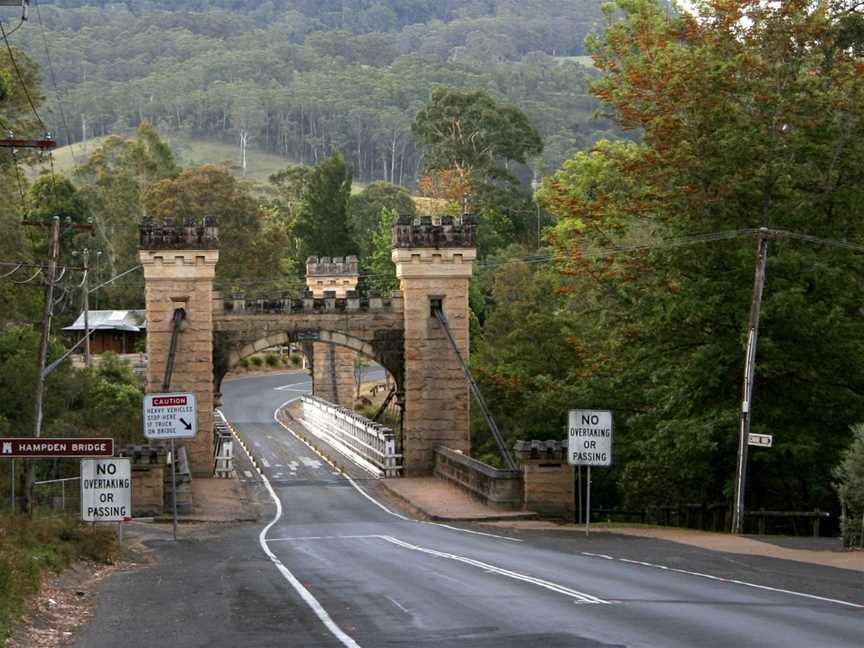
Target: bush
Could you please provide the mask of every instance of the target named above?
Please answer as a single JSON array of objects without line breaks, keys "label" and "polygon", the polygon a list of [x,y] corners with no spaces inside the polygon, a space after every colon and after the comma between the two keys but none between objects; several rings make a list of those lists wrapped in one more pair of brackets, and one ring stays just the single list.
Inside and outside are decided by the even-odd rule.
[{"label": "bush", "polygon": [[845,546],[864,546],[864,424],[857,424],[852,426],[853,438],[852,443],[843,455],[840,464],[834,469],[833,474],[838,481],[837,486],[841,501],[845,509],[845,516],[842,522],[842,532]]},{"label": "bush", "polygon": [[0,645],[4,645],[11,625],[21,612],[25,597],[37,593],[44,571],[58,572],[74,561],[83,559],[106,563],[112,562],[117,558],[119,549],[112,528],[84,526],[74,518],[64,517],[38,517],[31,519],[24,516],[0,516]]},{"label": "bush", "polygon": [[251,367],[251,363],[250,358],[246,357],[245,357],[240,360],[240,366],[245,369],[249,369]]},{"label": "bush", "polygon": [[265,356],[265,361],[267,366],[273,368],[277,367],[281,364],[281,360],[279,355],[273,352],[268,352]]},{"label": "bush", "polygon": [[302,366],[302,359],[299,355],[293,354],[291,355],[290,356],[290,362],[293,367],[297,367],[298,368]]},{"label": "bush", "polygon": [[255,367],[259,367],[263,366],[264,362],[264,359],[259,355],[255,355],[250,357],[251,362]]}]

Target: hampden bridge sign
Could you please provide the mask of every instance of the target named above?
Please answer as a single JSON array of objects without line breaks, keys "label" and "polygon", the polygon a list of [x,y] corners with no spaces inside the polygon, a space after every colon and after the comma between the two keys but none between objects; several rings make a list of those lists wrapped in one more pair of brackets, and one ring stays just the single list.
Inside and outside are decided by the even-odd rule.
[{"label": "hampden bridge sign", "polygon": [[[301,298],[255,299],[226,299],[212,288],[219,255],[218,230],[214,223],[156,224],[147,219],[141,224],[140,257],[145,276],[148,366],[148,392],[170,391],[193,392],[197,397],[199,436],[185,442],[194,473],[205,474],[212,469],[213,435],[213,408],[218,405],[221,382],[225,375],[245,357],[276,345],[303,343],[313,361],[313,392],[327,400],[351,407],[353,400],[353,355],[359,353],[380,363],[395,379],[398,400],[404,407],[402,443],[406,476],[431,473],[435,448],[440,445],[466,452],[470,449],[468,383],[432,309],[441,307],[460,351],[467,359],[469,347],[468,289],[476,252],[474,219],[467,215],[461,219],[400,218],[393,227],[392,256],[401,287],[387,298],[375,296],[360,298],[355,291],[358,278],[356,257],[307,259],[307,293]],[[171,385],[164,385],[167,367]]]}]

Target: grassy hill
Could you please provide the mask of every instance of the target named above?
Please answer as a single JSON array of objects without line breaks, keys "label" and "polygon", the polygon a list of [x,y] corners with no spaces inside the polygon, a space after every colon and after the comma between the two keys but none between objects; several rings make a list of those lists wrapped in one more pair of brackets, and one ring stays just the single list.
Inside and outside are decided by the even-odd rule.
[{"label": "grassy hill", "polygon": [[[169,143],[179,164],[184,167],[191,167],[209,164],[224,166],[237,177],[243,177],[238,161],[239,155],[238,147],[227,143],[207,140],[165,135],[164,139]],[[108,137],[97,137],[69,146],[59,147],[53,152],[55,170],[68,176],[72,175],[76,163],[81,165]],[[296,162],[283,157],[256,149],[250,148],[247,154],[248,165],[246,178],[257,182],[266,183],[270,175]],[[29,168],[31,178],[49,170],[49,163],[47,157],[42,162]],[[364,185],[355,181],[352,189],[354,193],[361,191]]]}]

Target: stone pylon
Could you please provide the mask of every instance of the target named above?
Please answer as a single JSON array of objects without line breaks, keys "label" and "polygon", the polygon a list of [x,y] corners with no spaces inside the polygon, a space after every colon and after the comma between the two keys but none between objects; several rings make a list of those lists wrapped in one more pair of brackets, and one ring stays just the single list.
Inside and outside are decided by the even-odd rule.
[{"label": "stone pylon", "polygon": [[469,409],[470,397],[468,384],[445,334],[433,313],[434,307],[443,310],[462,356],[467,362],[469,354],[469,283],[476,254],[476,225],[473,217],[467,215],[457,222],[446,216],[435,220],[425,216],[415,221],[408,217],[400,217],[393,229],[392,254],[404,301],[404,329],[405,415],[402,440],[406,476],[430,474],[434,467],[434,450],[439,444],[466,453],[470,451]]},{"label": "stone pylon", "polygon": [[[352,409],[354,401],[354,352],[346,348],[331,343],[315,342],[311,345],[313,349],[313,393],[318,396],[333,403]],[[354,296],[359,278],[357,257],[352,255],[345,257],[308,257],[306,264],[306,285],[314,298],[343,298]]]},{"label": "stone pylon", "polygon": [[162,392],[172,333],[172,321],[176,310],[183,309],[185,316],[177,342],[169,391],[195,393],[197,401],[198,434],[194,439],[177,442],[188,449],[193,475],[210,476],[213,470],[214,398],[213,369],[213,283],[218,257],[218,229],[210,218],[199,224],[189,221],[183,224],[170,221],[158,225],[146,218],[142,224],[139,252],[145,279],[148,366],[147,371],[147,393]]}]

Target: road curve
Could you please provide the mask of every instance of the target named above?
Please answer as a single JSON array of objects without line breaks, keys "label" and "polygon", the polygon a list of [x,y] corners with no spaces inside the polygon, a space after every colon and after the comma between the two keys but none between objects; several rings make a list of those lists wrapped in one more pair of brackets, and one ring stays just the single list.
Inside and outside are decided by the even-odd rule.
[{"label": "road curve", "polygon": [[275,571],[280,572],[293,590],[305,636],[301,645],[377,648],[387,646],[461,646],[479,648],[530,646],[738,646],[860,646],[864,632],[864,598],[834,598],[829,587],[816,593],[806,589],[748,581],[732,582],[709,573],[608,555],[572,537],[560,540],[504,532],[500,535],[411,520],[386,509],[366,493],[363,481],[342,476],[273,418],[275,408],[309,390],[308,374],[283,374],[226,381],[223,385],[223,412],[240,431],[263,470],[279,509],[259,539]]}]

